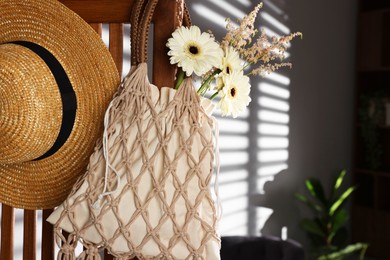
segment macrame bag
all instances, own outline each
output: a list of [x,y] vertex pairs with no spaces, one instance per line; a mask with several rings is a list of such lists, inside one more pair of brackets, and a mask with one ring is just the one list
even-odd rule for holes
[[[86,248],[79,258],[100,259],[98,249],[105,248],[118,259],[130,259],[134,257],[141,259],[219,259],[220,239],[217,230],[217,211],[209,187],[213,172],[214,151],[213,134],[213,119],[209,115],[214,107],[208,99],[200,99],[192,84],[191,78],[186,79],[177,91],[171,88],[158,88],[148,82],[146,56],[147,34],[153,12],[158,0],[149,0],[146,4],[140,0],[134,4],[132,23],[132,42],[133,62],[137,63],[122,82],[106,113],[104,134],[102,141],[98,142],[90,159],[87,172],[74,186],[69,196],[52,214],[48,219],[54,226],[57,243],[60,247],[58,259],[75,259],[74,249],[79,241]],[[62,229],[70,234],[66,238],[63,234]]]

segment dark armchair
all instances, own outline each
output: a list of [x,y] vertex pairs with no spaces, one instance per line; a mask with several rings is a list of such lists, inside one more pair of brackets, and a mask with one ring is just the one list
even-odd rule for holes
[[305,258],[304,250],[300,244],[292,240],[281,240],[280,238],[269,236],[255,237],[233,236],[222,237],[221,256],[221,260],[257,260],[255,259],[264,260],[304,260]]

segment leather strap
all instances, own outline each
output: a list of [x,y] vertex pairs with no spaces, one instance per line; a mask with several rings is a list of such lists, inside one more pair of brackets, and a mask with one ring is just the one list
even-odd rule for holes
[[137,46],[139,34],[138,33],[139,28],[139,24],[143,14],[147,0],[136,0],[133,6],[130,20],[131,28],[131,62],[132,66],[137,64],[137,60],[138,54],[137,55],[138,50]]
[[[147,62],[147,55],[148,37],[150,25],[153,18],[154,12],[159,0],[136,0],[133,7],[131,19],[131,60],[132,66],[143,62]],[[175,11],[182,16],[180,18],[185,26],[191,26],[191,20],[189,12],[187,6],[183,0],[175,0],[178,1],[182,1],[184,9],[182,13],[180,9]]]

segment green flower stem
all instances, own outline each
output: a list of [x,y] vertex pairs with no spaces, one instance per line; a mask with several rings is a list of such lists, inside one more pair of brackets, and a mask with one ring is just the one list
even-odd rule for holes
[[206,80],[201,86],[198,90],[197,93],[200,94],[205,93],[208,89],[211,82],[215,79],[215,75],[219,74],[221,71],[222,70],[218,69],[214,71]]
[[185,73],[180,67],[179,70],[175,86],[176,91],[177,90],[183,81],[185,77]]
[[204,92],[208,89],[210,84],[213,79],[214,81],[214,75],[213,75],[214,73],[207,78],[207,79],[201,86],[198,90],[197,93],[201,95]]
[[255,62],[248,62],[243,66],[242,71],[243,71],[249,66],[253,64]]
[[210,100],[212,100],[218,95],[219,91],[215,92],[210,98]]

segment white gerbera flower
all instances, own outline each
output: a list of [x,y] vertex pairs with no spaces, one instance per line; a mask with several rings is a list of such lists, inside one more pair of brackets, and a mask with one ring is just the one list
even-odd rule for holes
[[207,72],[213,67],[219,67],[223,56],[223,52],[219,45],[214,40],[209,33],[201,32],[198,26],[192,26],[188,28],[181,26],[172,34],[172,38],[168,39],[167,46],[171,50],[167,53],[170,57],[170,64],[176,64],[183,69],[187,76],[189,76],[194,72],[196,75],[201,76]]
[[223,87],[221,88],[220,92],[221,99],[218,105],[221,110],[222,116],[231,116],[235,118],[246,108],[251,100],[250,95],[250,88],[249,77],[245,76],[242,72],[234,72],[231,74],[223,74],[220,76],[221,78],[219,83],[223,82]]
[[242,63],[240,59],[239,54],[232,46],[225,47],[225,51],[224,56],[222,60],[222,64],[220,66],[222,73],[227,74],[231,74],[236,71],[240,71],[244,68],[242,68]]

